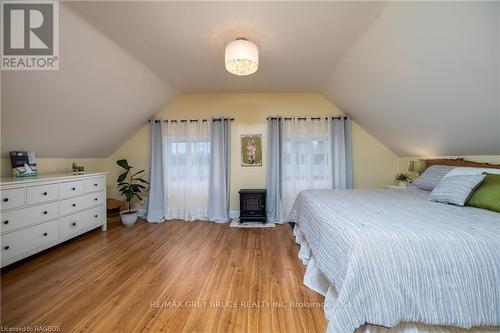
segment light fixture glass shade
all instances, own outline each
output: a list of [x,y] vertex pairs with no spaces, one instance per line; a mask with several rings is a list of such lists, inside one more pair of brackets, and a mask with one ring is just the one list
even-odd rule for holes
[[258,55],[258,50],[257,46],[253,43],[243,38],[239,38],[227,44],[225,51],[225,64],[227,71],[233,74],[241,76],[253,74],[257,71],[259,62]]
[[425,161],[421,160],[418,160],[414,161],[410,161],[409,167],[408,171],[413,172],[415,172],[419,174],[425,170],[426,166],[426,165]]

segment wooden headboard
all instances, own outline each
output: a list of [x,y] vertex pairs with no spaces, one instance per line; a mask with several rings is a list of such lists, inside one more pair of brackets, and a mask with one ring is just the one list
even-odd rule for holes
[[474,162],[465,160],[462,158],[459,158],[455,159],[425,159],[426,168],[427,168],[433,165],[444,165],[448,166],[467,167],[490,168],[500,169],[500,165],[496,164],[484,163]]

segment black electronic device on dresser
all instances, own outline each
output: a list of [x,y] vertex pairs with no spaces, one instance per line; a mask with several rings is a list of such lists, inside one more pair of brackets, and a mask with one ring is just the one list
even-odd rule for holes
[[240,222],[261,222],[266,223],[267,219],[266,212],[266,189],[242,189],[239,191],[240,199]]

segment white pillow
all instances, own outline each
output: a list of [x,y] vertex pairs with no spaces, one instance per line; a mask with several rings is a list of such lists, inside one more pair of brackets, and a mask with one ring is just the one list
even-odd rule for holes
[[433,165],[426,169],[423,174],[418,177],[414,180],[412,184],[413,186],[423,190],[432,191],[443,178],[447,174],[455,167],[449,166],[437,165]]
[[429,195],[429,200],[437,202],[446,203],[460,206],[464,206],[471,196],[474,191],[484,180],[485,176],[483,175],[458,175],[460,176],[444,177]]
[[446,178],[452,176],[473,175],[480,175],[484,172],[495,174],[500,174],[500,169],[488,168],[463,167],[456,167],[446,174],[443,178]]

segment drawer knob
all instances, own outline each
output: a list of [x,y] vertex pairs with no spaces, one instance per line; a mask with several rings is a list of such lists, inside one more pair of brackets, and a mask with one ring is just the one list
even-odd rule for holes
[[43,211],[43,214],[46,215],[48,214],[48,211]]
[[76,222],[72,222],[71,224],[72,226],[76,226],[78,224]]
[[75,203],[71,205],[73,206],[71,207],[76,207],[76,203]]
[[98,201],[98,198],[95,198],[94,201]]
[[8,246],[4,246],[4,249],[7,250],[11,247],[7,245]]
[[6,225],[9,224],[9,220],[6,220],[2,223]]
[[8,198],[4,198],[3,201],[4,202],[8,202],[9,199]]
[[45,196],[48,195],[48,192],[43,192],[44,197]]
[[49,233],[45,232],[44,231],[43,236],[47,236],[48,234]]
[[98,185],[99,184],[95,184],[93,185],[97,187]]
[[77,189],[75,188],[74,186],[72,189],[73,191]]
[[95,218],[99,217],[97,216],[99,215],[94,215]]

